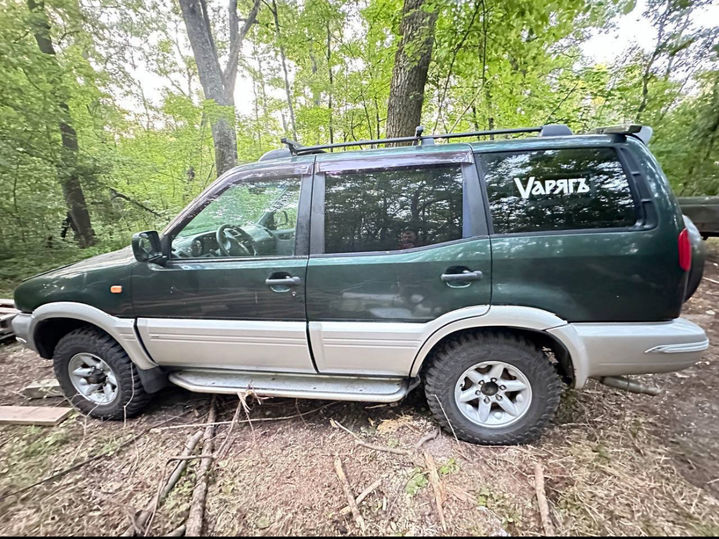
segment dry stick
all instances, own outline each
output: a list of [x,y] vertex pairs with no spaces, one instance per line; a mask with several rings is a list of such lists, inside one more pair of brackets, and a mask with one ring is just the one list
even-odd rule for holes
[[446,531],[447,529],[443,508],[443,504],[445,496],[444,490],[441,485],[438,472],[433,458],[426,450],[422,450],[423,455],[429,472],[429,479],[433,489],[438,513],[440,521],[443,531]]
[[[187,465],[188,461],[183,459],[179,461],[166,483],[160,495],[159,501],[161,504],[164,499],[174,487]],[[202,431],[199,431],[187,438],[183,451],[182,457],[187,457],[191,455],[202,436]]]
[[243,406],[241,399],[238,404],[229,429],[226,437],[217,453],[218,459],[224,458],[226,452],[229,448],[229,442],[230,442],[233,430],[238,420],[240,412]]
[[539,462],[535,462],[535,488],[539,509],[540,516],[545,536],[555,536],[555,530],[549,515],[549,508],[545,493],[543,465]]
[[550,511],[548,501],[546,497],[544,469],[542,463],[538,462],[535,465],[535,487],[540,513],[542,523],[546,536],[555,536],[556,534],[555,528],[550,515]]
[[176,484],[187,465],[188,460],[193,457],[190,456],[194,450],[202,435],[202,431],[199,431],[187,439],[183,451],[182,456],[169,458],[164,465],[166,465],[173,461],[179,461],[175,468],[167,480],[162,488],[146,508],[135,515],[131,515],[131,524],[123,535],[125,536],[132,536],[138,534],[146,535],[149,531],[155,513],[165,498]]
[[703,279],[715,284],[719,285],[719,281],[706,277],[703,277]]
[[336,473],[342,485],[348,504],[356,522],[362,532],[365,533],[365,523],[360,513],[349,483],[343,469],[341,461],[339,457],[336,457],[334,463]]
[[[358,507],[363,502],[366,497],[370,494],[381,484],[385,477],[383,476],[374,482],[358,495],[355,501]],[[342,516],[351,512],[351,508],[349,506],[345,506],[344,508],[339,511]]]
[[[202,531],[204,516],[205,503],[208,487],[208,477],[212,459],[205,458],[201,460],[192,499],[190,512],[186,522],[186,536],[200,536]],[[211,402],[206,426],[203,437],[203,445],[202,450],[204,454],[212,454],[213,450],[213,441],[214,425],[216,412],[214,395]]]
[[411,451],[403,449],[385,447],[371,444],[367,443],[362,440],[353,432],[342,425],[337,421],[333,419],[330,420],[331,425],[341,429],[350,434],[355,440],[355,444],[374,450],[386,452],[394,454],[406,456],[411,455]]
[[181,537],[185,535],[186,526],[183,524],[171,532],[166,535],[169,537]]
[[177,416],[173,417],[158,423],[157,425],[147,428],[120,445],[112,452],[95,455],[83,461],[25,487],[6,495],[6,497],[13,496],[45,483],[59,478],[96,460],[113,456],[121,450],[130,445],[152,430],[189,413],[189,411]]
[[[287,416],[278,417],[258,418],[252,419],[251,421],[245,420],[240,420],[236,423],[250,423],[287,420],[308,415],[322,410],[326,408],[337,404],[343,401],[333,401],[312,410],[307,411],[300,414],[295,414]],[[186,428],[205,427],[210,426],[209,423],[195,423],[191,424],[175,425],[158,428],[153,427],[151,430],[157,432],[161,432],[166,430],[170,430]],[[231,421],[222,421],[220,422],[213,422],[211,426],[215,426],[228,425],[234,423]]]
[[439,434],[439,429],[438,429],[433,430],[433,431],[421,438],[415,446],[415,450],[420,450],[423,445],[428,442],[436,438]]

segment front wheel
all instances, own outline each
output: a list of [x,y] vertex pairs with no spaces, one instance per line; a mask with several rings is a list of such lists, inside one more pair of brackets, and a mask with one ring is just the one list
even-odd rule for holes
[[467,442],[496,445],[526,444],[538,438],[543,428],[553,417],[558,406],[562,390],[562,383],[553,366],[543,352],[527,339],[513,334],[495,333],[477,333],[462,335],[450,341],[433,355],[424,375],[425,389],[428,405],[443,428]]
[[65,395],[74,407],[84,413],[94,417],[105,419],[122,419],[136,415],[144,408],[149,398],[142,385],[136,368],[120,345],[108,335],[92,328],[81,328],[72,331],[60,339],[55,349],[53,360],[55,374]]

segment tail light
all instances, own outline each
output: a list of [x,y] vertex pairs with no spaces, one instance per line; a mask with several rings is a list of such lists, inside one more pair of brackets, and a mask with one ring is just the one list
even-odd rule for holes
[[688,230],[685,228],[680,233],[678,237],[679,265],[683,271],[689,271],[691,267],[692,251]]

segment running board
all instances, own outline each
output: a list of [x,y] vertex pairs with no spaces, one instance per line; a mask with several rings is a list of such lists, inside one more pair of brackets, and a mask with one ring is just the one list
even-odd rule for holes
[[171,373],[168,379],[173,383],[188,390],[201,393],[233,394],[250,391],[259,396],[373,402],[393,402],[401,400],[416,386],[416,381],[408,378],[379,378],[344,376],[249,372],[208,370],[184,370]]

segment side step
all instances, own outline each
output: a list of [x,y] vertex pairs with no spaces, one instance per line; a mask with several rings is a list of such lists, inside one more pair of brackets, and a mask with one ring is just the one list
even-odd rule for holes
[[191,391],[203,393],[232,394],[250,390],[259,396],[374,402],[398,402],[416,386],[416,382],[408,378],[378,378],[347,376],[251,372],[212,370],[183,370],[170,373],[169,380],[173,383]]

